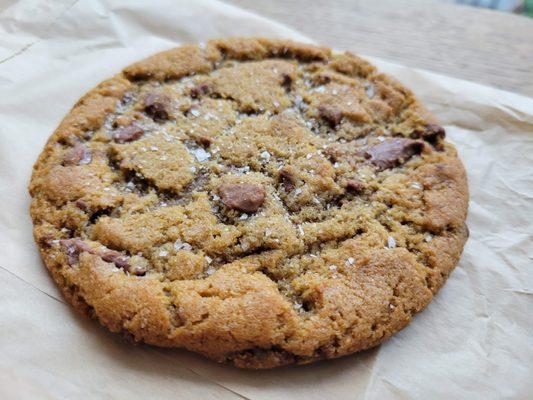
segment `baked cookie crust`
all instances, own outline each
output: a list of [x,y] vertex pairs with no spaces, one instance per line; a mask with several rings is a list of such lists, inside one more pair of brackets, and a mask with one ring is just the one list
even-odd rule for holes
[[337,54],[326,48],[282,40],[236,38],[173,48],[132,65],[82,96],[50,138],[34,166],[30,187],[34,236],[46,266],[66,298],[77,310],[137,342],[168,347],[181,347],[242,368],[266,368],[338,357],[378,345],[410,322],[414,315],[426,307],[456,265],[468,235],[466,225],[468,193],[465,171],[453,146],[445,141],[445,132],[408,89],[351,53]]

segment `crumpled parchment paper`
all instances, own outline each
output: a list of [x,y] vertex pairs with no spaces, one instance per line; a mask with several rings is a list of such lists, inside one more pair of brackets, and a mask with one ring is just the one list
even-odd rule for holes
[[2,399],[148,398],[255,399],[442,399],[524,399],[533,397],[533,224],[533,99],[455,79],[371,59],[376,65],[414,90],[447,129],[449,140],[456,144],[468,172],[471,199],[468,221],[471,234],[458,268],[430,305],[411,325],[378,348],[355,355],[311,365],[267,371],[244,371],[216,364],[186,351],[130,345],[93,322],[80,317],[65,303],[42,264],[32,238],[27,188],[32,166],[46,140],[70,108],[87,90],[132,62],[181,43],[202,41],[220,36],[273,36],[305,41],[310,40],[280,24],[214,0],[90,1],[6,0],[0,3],[0,254],[0,395]]

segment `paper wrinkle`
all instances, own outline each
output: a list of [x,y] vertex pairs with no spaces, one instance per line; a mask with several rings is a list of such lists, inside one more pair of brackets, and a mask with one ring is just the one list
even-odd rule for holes
[[441,292],[415,321],[380,347],[341,359],[269,371],[241,371],[232,367],[218,365],[198,355],[181,350],[134,346],[74,313],[64,300],[43,266],[32,238],[27,188],[33,164],[47,139],[70,108],[86,91],[130,63],[179,44],[227,36],[273,36],[305,41],[311,40],[282,25],[215,0],[181,1],[178,5],[172,0],[136,1],[47,2],[43,0],[23,0],[0,11],[0,100],[0,183],[3,204],[0,210],[0,239],[4,250],[0,256],[0,318],[3,333],[0,342],[0,397],[5,398],[61,398],[157,398],[248,399],[403,399],[452,398],[463,399],[526,398],[533,393],[532,307],[533,303],[532,241],[533,191],[533,99],[507,92],[370,58],[383,71],[394,76],[417,94],[447,129],[449,139],[456,145],[467,170],[471,195],[468,223],[471,234],[460,263]]

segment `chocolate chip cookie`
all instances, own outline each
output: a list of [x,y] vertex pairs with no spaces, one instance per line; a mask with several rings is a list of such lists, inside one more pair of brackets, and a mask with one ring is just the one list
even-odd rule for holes
[[336,54],[326,48],[280,40],[232,39],[174,48],[129,66],[82,97],[52,135],[34,166],[30,187],[34,235],[46,266],[70,303],[80,311],[133,341],[168,347],[182,347],[243,368],[267,368],[342,356],[375,346],[406,326],[430,301],[456,265],[467,237],[466,219],[468,194],[465,172],[453,146],[445,141],[445,131],[406,88],[354,54]]

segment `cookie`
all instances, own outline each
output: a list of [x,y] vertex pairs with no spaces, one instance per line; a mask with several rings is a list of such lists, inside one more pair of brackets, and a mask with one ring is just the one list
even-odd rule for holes
[[349,53],[334,53],[326,48],[280,40],[254,39],[231,39],[175,48],[131,65],[81,98],[52,135],[34,166],[30,187],[34,236],[45,263],[66,298],[79,311],[132,340],[165,347],[181,347],[242,368],[266,368],[338,357],[378,345],[410,322],[414,315],[426,307],[457,263],[468,235],[465,223],[468,195],[465,171],[453,146],[445,141],[445,132],[408,89],[375,69],[369,62]]

